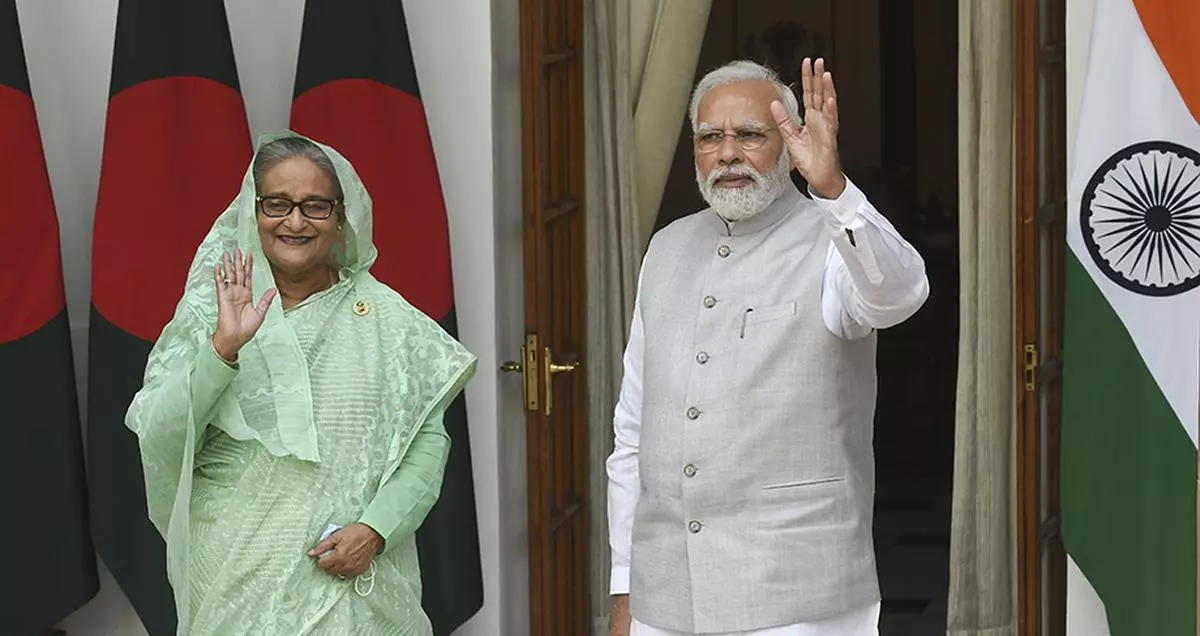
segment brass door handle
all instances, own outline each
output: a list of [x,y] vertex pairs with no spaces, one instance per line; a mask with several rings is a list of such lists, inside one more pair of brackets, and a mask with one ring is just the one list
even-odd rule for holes
[[517,373],[521,374],[524,403],[526,410],[534,411],[538,410],[537,388],[536,384],[538,380],[537,334],[526,335],[525,345],[520,348],[521,356],[520,361],[504,361],[500,367],[500,371],[507,373]]
[[579,362],[572,362],[564,364],[558,364],[548,361],[547,368],[551,374],[570,372],[576,370],[579,366]]
[[[557,374],[573,372],[581,366],[579,361],[571,361],[560,364],[553,361],[550,347],[539,347],[538,336],[534,334],[526,335],[525,346],[521,347],[521,361],[506,361],[501,364],[500,371],[507,373],[517,373],[521,374],[525,408],[529,411],[539,410],[537,381],[544,381],[544,413],[549,416],[552,411],[552,377]],[[540,348],[542,352],[542,359],[537,355]]]
[[552,376],[556,374],[572,372],[579,368],[580,363],[576,361],[561,364],[553,363],[551,351],[549,347],[544,347],[544,361],[543,365],[545,372],[545,398],[544,402],[545,406],[545,413],[548,417],[552,411]]

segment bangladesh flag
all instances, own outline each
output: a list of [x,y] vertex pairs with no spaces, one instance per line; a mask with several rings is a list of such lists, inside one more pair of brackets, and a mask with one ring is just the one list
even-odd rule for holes
[[[380,253],[372,273],[441,325],[451,336],[458,336],[453,303],[449,238],[446,213],[434,154],[419,89],[401,0],[307,0],[292,111],[292,129],[335,147],[353,163],[373,199],[375,238]],[[481,565],[465,400],[460,394],[446,413],[444,423],[452,441],[441,497],[416,535],[423,580],[423,605],[438,635],[448,634],[478,611],[483,601]]]
[[123,425],[125,413],[141,382],[149,350],[176,309],[195,250],[215,220],[237,193],[252,152],[223,0],[120,0],[94,233],[89,363],[88,428],[89,476],[93,505],[93,532],[100,554],[133,605],[151,636],[174,635],[177,620],[166,574],[164,542],[147,518],[143,477],[136,436]]
[[1104,607],[1111,636],[1192,635],[1197,627],[1197,421],[1200,408],[1200,102],[1200,4],[1192,0],[1097,0],[1082,108],[1073,152],[1070,184],[1062,445],[1062,532],[1067,552],[1087,580],[1068,596],[1079,599],[1094,595]]
[[6,546],[4,558],[9,580],[0,596],[0,633],[41,634],[89,600],[97,592],[96,561],[89,531],[83,456],[68,317],[65,304],[57,219],[26,70],[14,0],[0,0],[0,189],[9,205],[0,234],[0,252],[8,256],[0,282],[0,404],[3,408],[3,440],[0,451],[0,545]]

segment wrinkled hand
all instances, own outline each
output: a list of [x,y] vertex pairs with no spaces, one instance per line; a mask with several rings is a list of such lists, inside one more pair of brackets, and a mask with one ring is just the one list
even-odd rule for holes
[[308,552],[309,557],[316,557],[332,549],[332,553],[318,559],[317,566],[329,574],[341,578],[351,578],[366,572],[372,561],[384,544],[384,540],[375,530],[364,524],[356,523],[347,526],[324,539]]
[[610,618],[610,636],[629,636],[631,631],[631,615],[629,611],[629,595],[613,595],[612,606]]
[[775,101],[770,105],[771,111],[788,149],[792,165],[805,179],[814,192],[823,198],[836,199],[845,187],[845,177],[841,169],[837,145],[838,123],[837,98],[831,73],[825,70],[825,61],[821,58],[817,59],[814,66],[810,58],[805,58],[802,64],[802,77],[804,120],[803,128],[799,128],[788,115],[782,103]]
[[254,335],[262,324],[267,310],[276,293],[274,288],[267,290],[257,304],[253,304],[252,289],[253,258],[237,249],[232,259],[228,253],[223,253],[222,262],[214,267],[214,278],[218,307],[217,329],[213,337],[213,346],[221,357],[231,362],[236,361],[238,352]]

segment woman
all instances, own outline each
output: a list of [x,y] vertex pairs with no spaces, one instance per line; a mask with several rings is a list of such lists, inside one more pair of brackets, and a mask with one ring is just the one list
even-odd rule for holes
[[335,151],[293,134],[264,136],[236,200],[217,220],[195,256],[180,304],[150,354],[144,384],[128,411],[126,425],[138,435],[146,480],[149,516],[167,542],[169,578],[174,588],[181,635],[426,634],[432,630],[420,606],[421,588],[414,533],[437,498],[450,442],[442,424],[442,414],[475,370],[475,358],[433,322],[368,273],[377,253],[372,241],[371,200],[350,164]]

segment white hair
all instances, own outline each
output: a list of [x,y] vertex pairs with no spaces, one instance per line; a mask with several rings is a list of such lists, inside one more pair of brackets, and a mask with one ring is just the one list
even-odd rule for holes
[[786,111],[797,126],[802,124],[797,98],[791,89],[780,81],[778,74],[772,70],[757,63],[746,60],[737,60],[708,72],[697,84],[693,91],[689,109],[689,118],[695,132],[698,125],[698,112],[700,103],[709,90],[719,86],[750,81],[767,81],[774,86]]

